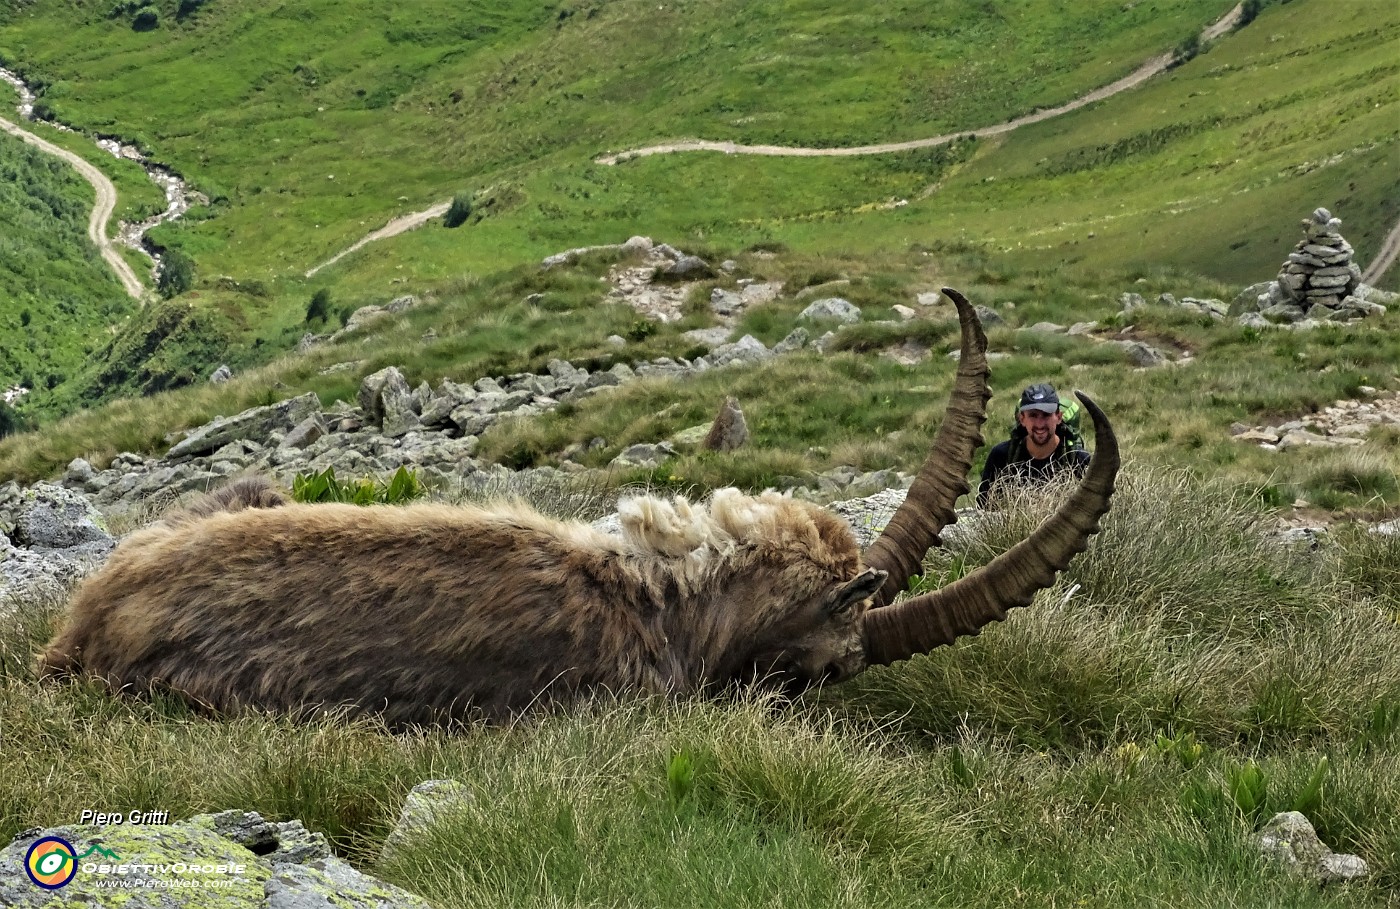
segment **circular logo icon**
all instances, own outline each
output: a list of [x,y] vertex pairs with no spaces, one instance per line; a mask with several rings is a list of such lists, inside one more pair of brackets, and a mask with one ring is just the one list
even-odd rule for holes
[[71,881],[77,870],[76,852],[71,844],[59,837],[45,837],[35,842],[26,853],[25,870],[31,880],[38,886],[45,889],[53,890],[63,887]]

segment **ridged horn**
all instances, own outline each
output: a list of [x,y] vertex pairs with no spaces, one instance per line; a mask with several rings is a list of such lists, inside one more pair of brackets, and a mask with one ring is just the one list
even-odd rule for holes
[[967,479],[975,451],[984,441],[979,429],[986,419],[986,404],[991,395],[985,335],[970,302],[957,290],[942,288],[957,309],[961,331],[961,353],[955,380],[941,425],[934,436],[929,453],[905,499],[877,540],[864,553],[865,564],[889,573],[885,583],[872,600],[876,608],[890,603],[918,571],[929,548],[938,545],[942,528],[956,521],[955,500],[970,490]]
[[1053,584],[1056,572],[1066,567],[1074,556],[1086,548],[1089,537],[1098,532],[1100,519],[1107,513],[1120,460],[1117,442],[1106,416],[1088,396],[1076,392],[1095,425],[1094,450],[1088,470],[1073,494],[1027,538],[1003,553],[981,569],[940,589],[891,606],[870,610],[863,620],[867,665],[887,665],[953,642],[959,637],[976,634],[987,624],[1005,619],[1008,609],[1029,605],[1037,591]]

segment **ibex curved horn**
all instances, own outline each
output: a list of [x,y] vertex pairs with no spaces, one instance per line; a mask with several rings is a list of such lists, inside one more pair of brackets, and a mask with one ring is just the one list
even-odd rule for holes
[[985,421],[986,404],[991,395],[986,354],[987,340],[971,304],[961,293],[948,287],[942,290],[957,308],[961,330],[961,354],[954,384],[944,417],[932,443],[930,451],[905,499],[877,540],[868,548],[863,558],[866,564],[889,573],[887,579],[872,601],[875,608],[890,603],[918,571],[928,549],[939,544],[941,529],[955,521],[954,501],[970,490],[967,479],[975,450],[984,443],[979,429]]
[[1030,536],[974,573],[939,590],[865,613],[863,628],[866,665],[886,665],[954,642],[960,636],[975,635],[990,622],[1004,620],[1009,609],[1030,604],[1035,593],[1053,583],[1056,572],[1066,567],[1073,556],[1086,548],[1089,537],[1098,532],[1100,519],[1108,510],[1120,459],[1117,441],[1105,414],[1086,394],[1076,393],[1093,420],[1096,445],[1088,471],[1071,497]]

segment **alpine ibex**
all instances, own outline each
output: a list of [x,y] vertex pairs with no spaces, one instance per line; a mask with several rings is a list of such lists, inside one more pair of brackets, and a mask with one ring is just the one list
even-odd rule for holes
[[1115,437],[1101,410],[1081,394],[1096,430],[1096,456],[1076,491],[1036,532],[982,569],[935,592],[893,602],[948,522],[970,469],[989,395],[985,337],[966,299],[945,289],[959,310],[962,356],[945,418],[906,500],[863,559],[848,524],[821,508],[780,495],[718,490],[705,507],[644,497],[621,503],[622,536],[550,519],[519,505],[492,508],[421,505],[376,508],[290,504],[254,481],[232,489],[194,515],[177,515],[130,535],[74,596],[66,624],[40,660],[44,674],[87,673],[117,689],[171,689],[216,712],[246,707],[282,712],[337,708],[377,715],[392,725],[509,718],[539,705],[561,704],[602,691],[689,693],[721,690],[735,683],[773,685],[795,692],[946,645],[1025,605],[1087,544],[1109,502],[1119,461]]

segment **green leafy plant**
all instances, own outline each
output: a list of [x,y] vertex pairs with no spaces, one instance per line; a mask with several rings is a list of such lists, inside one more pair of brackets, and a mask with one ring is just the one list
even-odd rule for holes
[[416,472],[400,467],[387,481],[376,481],[371,478],[343,481],[337,479],[332,467],[318,473],[299,474],[293,479],[292,494],[294,501],[309,503],[344,503],[360,505],[387,504],[402,504],[422,497],[427,492]]
[[673,752],[667,764],[666,772],[668,795],[673,808],[679,810],[690,798],[694,790],[695,782],[695,759],[689,751],[682,749]]
[[1308,816],[1314,816],[1321,805],[1323,782],[1327,774],[1329,766],[1328,758],[1324,755],[1319,758],[1318,763],[1303,788],[1292,802],[1290,809],[1304,814]]
[[1263,769],[1252,760],[1243,764],[1227,766],[1226,771],[1227,791],[1234,804],[1244,816],[1252,821],[1257,821],[1265,810],[1267,790],[1267,777]]
[[1194,732],[1183,732],[1171,737],[1163,733],[1158,734],[1154,749],[1164,760],[1177,759],[1185,770],[1189,770],[1198,764],[1204,753],[1204,747],[1196,741]]

